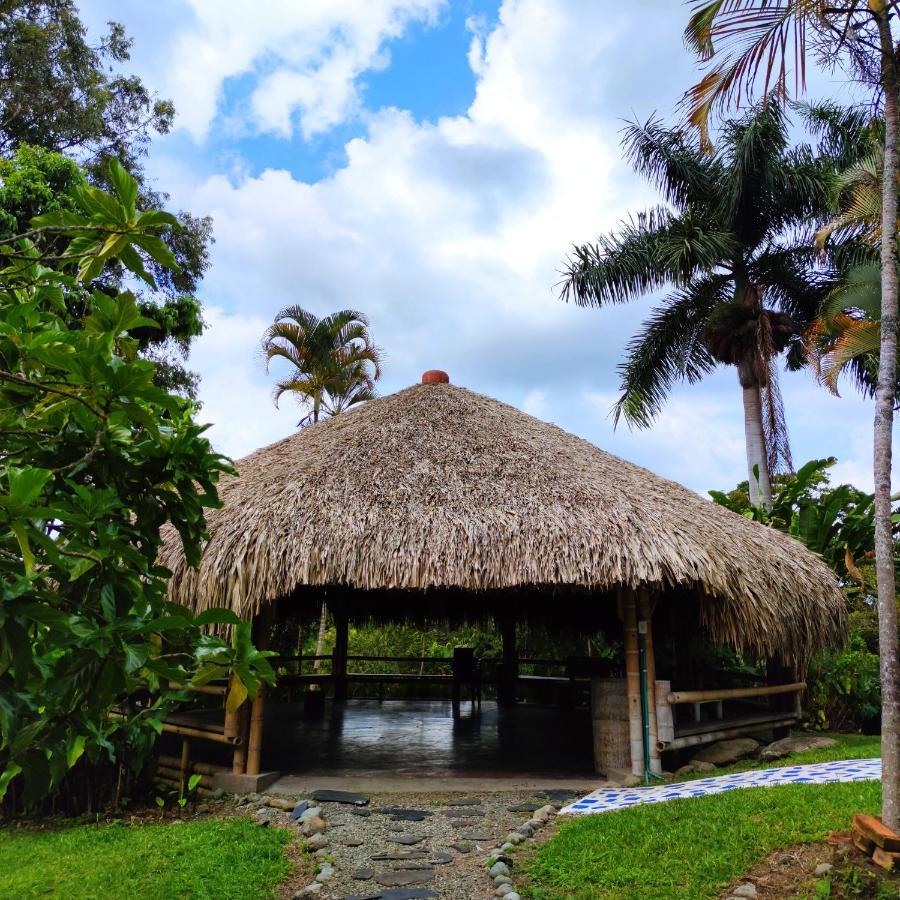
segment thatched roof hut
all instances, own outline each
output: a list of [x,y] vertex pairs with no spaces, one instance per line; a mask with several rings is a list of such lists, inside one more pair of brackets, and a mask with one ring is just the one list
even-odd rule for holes
[[300,431],[237,462],[240,477],[226,477],[221,483],[222,508],[208,512],[209,539],[198,571],[188,567],[175,534],[169,531],[160,561],[173,571],[171,598],[196,610],[223,605],[248,618],[276,599],[302,596],[303,589],[336,586],[369,593],[375,604],[414,590],[420,607],[447,590],[484,600],[514,589],[576,589],[579,604],[614,604],[615,589],[648,587],[657,595],[690,593],[699,605],[700,620],[715,641],[798,660],[833,640],[840,631],[845,603],[831,570],[790,536],[748,521],[678,485],[501,402],[446,383],[417,385]]

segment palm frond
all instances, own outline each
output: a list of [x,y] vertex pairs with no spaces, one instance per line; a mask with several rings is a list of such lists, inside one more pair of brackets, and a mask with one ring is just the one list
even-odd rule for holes
[[729,233],[709,228],[695,215],[674,216],[668,209],[658,207],[622,223],[618,233],[599,237],[596,243],[574,247],[562,275],[560,298],[567,302],[571,299],[579,305],[598,306],[628,302],[643,294],[670,284],[685,285],[699,272],[709,270],[731,255],[735,245]]
[[622,416],[630,426],[648,428],[660,412],[673,386],[681,380],[694,384],[714,369],[716,364],[702,340],[703,330],[710,312],[727,296],[728,281],[726,276],[709,276],[666,298],[663,305],[653,310],[650,317],[628,344],[626,360],[619,368],[622,393],[613,410],[614,423]]

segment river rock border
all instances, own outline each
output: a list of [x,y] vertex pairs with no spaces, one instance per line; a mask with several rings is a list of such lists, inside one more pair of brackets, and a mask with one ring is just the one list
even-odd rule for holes
[[504,897],[508,900],[521,900],[521,896],[515,889],[512,876],[513,862],[509,852],[514,850],[517,846],[532,840],[539,830],[549,824],[558,813],[558,809],[550,803],[534,811],[528,820],[508,834],[500,845],[491,850],[485,861],[487,872],[495,889],[494,894],[498,897]]

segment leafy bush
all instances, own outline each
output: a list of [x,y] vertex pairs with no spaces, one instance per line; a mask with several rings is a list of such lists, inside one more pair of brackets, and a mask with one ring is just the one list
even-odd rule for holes
[[[168,572],[156,564],[161,528],[169,522],[182,540],[188,559],[197,562],[205,532],[204,508],[217,505],[216,481],[228,462],[214,451],[193,418],[195,405],[154,385],[155,364],[140,357],[132,330],[148,326],[131,292],[96,288],[91,281],[116,259],[136,277],[154,285],[136,248],[160,265],[175,266],[174,258],[157,233],[175,221],[167,213],[136,211],[137,183],[114,161],[109,169],[115,196],[81,183],[73,190],[73,209],[60,209],[32,221],[32,230],[0,246],[0,488],[0,799],[13,787],[7,805],[31,806],[65,787],[69,807],[91,805],[121,787],[125,774],[139,770],[161,728],[164,712],[185,695],[172,686],[236,672],[231,705],[256,692],[260,679],[273,680],[268,662],[250,646],[248,628],[229,613],[214,610],[198,617],[165,601]],[[233,626],[232,643],[203,632],[212,623]],[[70,311],[73,297],[86,313],[73,323]],[[78,778],[67,777],[77,764]]]
[[829,730],[842,731],[860,730],[875,733],[879,730],[881,701],[879,673],[879,656],[868,649],[860,635],[854,635],[846,648],[836,652],[820,654],[811,661],[808,682],[807,715],[815,727]]

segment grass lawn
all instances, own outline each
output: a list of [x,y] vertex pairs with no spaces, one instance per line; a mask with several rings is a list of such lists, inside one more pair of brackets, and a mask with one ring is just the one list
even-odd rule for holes
[[[559,832],[521,865],[532,881],[528,896],[535,898],[630,898],[713,897],[753,865],[780,847],[823,839],[832,830],[847,830],[852,812],[880,812],[880,781],[846,784],[812,785],[808,784],[737,790],[714,796],[636,807],[616,812],[577,817],[561,825]],[[880,738],[855,735],[829,735],[839,741],[836,746],[792,755],[789,759],[767,764],[750,759],[710,774],[724,774],[761,767],[878,756],[880,749]]]
[[282,829],[264,828],[243,819],[193,821],[177,825],[145,824],[132,827],[118,824],[74,827],[48,831],[0,829],[0,897],[32,898],[49,896],[111,900],[170,900],[174,898],[273,898],[275,886],[288,875],[291,866],[282,852],[291,835]]

